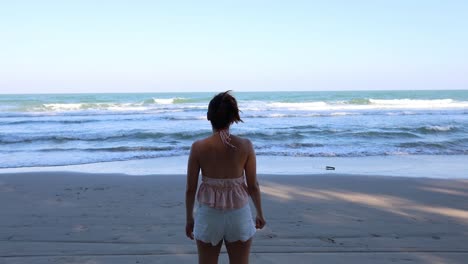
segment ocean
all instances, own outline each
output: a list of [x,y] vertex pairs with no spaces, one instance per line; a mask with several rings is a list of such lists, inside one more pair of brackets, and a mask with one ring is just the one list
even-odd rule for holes
[[[233,92],[238,101],[244,123],[234,124],[231,129],[232,134],[249,138],[253,142],[258,156],[290,157],[362,157],[430,155],[434,156],[468,155],[468,90],[441,90],[437,91],[341,91],[307,92]],[[149,159],[164,157],[188,156],[191,143],[212,133],[210,124],[206,119],[207,104],[215,93],[198,93],[61,94],[0,95],[0,168],[40,167]]]

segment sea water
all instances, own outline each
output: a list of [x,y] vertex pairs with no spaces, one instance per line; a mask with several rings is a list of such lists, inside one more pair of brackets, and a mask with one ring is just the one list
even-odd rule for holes
[[[259,157],[348,157],[357,158],[428,155],[435,156],[468,155],[468,91],[462,90],[445,91],[337,91],[315,92],[234,92],[239,104],[243,122],[232,126],[230,133],[251,139]],[[151,159],[162,157],[179,157],[188,155],[192,142],[212,134],[210,123],[206,118],[208,102],[216,93],[204,93],[59,94],[21,95],[0,95],[0,168],[37,167]]]

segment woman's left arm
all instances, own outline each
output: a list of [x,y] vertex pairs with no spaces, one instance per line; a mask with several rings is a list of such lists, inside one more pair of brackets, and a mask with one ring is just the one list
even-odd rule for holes
[[197,142],[192,144],[192,145],[189,157],[187,169],[187,173],[186,196],[186,236],[193,240],[194,238],[193,234],[194,222],[193,211],[196,193],[198,184],[198,180],[200,168],[197,151]]

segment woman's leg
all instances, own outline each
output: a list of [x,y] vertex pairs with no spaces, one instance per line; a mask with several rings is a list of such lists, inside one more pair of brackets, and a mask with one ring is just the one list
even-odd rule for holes
[[244,242],[240,241],[232,242],[225,242],[229,258],[231,264],[248,264],[249,262],[249,257],[252,240],[253,239],[250,239]]
[[199,264],[217,264],[220,251],[222,244],[222,240],[217,244],[219,245],[214,246],[210,243],[205,243],[199,240],[197,240],[198,255],[199,259]]

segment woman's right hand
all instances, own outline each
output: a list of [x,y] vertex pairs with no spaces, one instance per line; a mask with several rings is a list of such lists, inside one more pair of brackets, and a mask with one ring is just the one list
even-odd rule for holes
[[194,221],[192,220],[187,220],[186,225],[185,232],[186,230],[186,235],[189,239],[194,240],[193,230],[194,228]]
[[266,222],[263,216],[258,216],[257,214],[255,221],[255,226],[257,229],[261,229],[265,226]]

